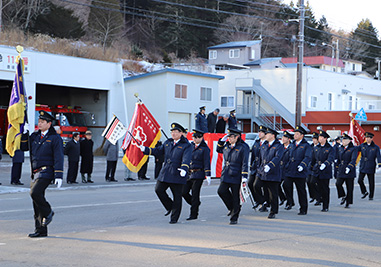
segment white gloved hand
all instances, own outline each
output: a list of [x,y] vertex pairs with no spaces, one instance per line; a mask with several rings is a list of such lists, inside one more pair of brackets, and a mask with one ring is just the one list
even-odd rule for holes
[[322,165],[321,163],[320,170],[324,170],[326,166],[324,163]]
[[206,178],[207,185],[210,185],[211,183],[211,178],[212,177],[208,176]]
[[228,138],[228,135],[225,135],[222,139],[221,137],[221,141],[226,142]]
[[29,128],[29,124],[27,123],[25,123],[24,127],[23,134],[26,134],[27,133]]
[[350,168],[346,167],[345,172],[345,174],[348,174],[350,172]]
[[177,169],[180,171],[180,175],[181,177],[185,177],[186,175],[186,171],[180,168]]
[[242,177],[244,178],[242,178],[242,183],[247,183],[247,178]]
[[265,173],[269,172],[270,168],[268,165],[265,165],[264,170]]
[[297,168],[298,168],[298,172],[302,172],[304,168],[303,167],[299,165]]
[[379,173],[381,171],[381,167],[379,166],[376,167],[376,172]]
[[145,146],[141,145],[139,147],[142,152],[146,151],[145,150]]
[[61,188],[62,184],[62,179],[56,178],[54,184],[57,184],[57,188]]

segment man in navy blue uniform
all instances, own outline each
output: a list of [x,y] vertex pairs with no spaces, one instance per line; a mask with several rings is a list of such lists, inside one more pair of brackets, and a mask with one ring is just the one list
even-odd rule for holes
[[258,171],[260,178],[263,182],[264,188],[268,192],[269,196],[270,212],[268,216],[269,220],[275,218],[275,214],[277,214],[279,209],[278,196],[279,183],[281,182],[281,171],[280,164],[284,151],[284,147],[276,137],[277,137],[278,132],[269,128],[266,132],[266,139],[267,143],[265,145],[260,151],[260,155],[259,159],[261,163],[258,169]]
[[228,128],[233,129],[237,129],[237,125],[236,114],[235,108],[234,110],[231,110],[230,113],[228,121]]
[[267,210],[266,206],[265,201],[267,201],[267,193],[263,192],[263,183],[258,174],[257,170],[260,164],[259,159],[260,149],[266,141],[266,135],[267,127],[262,125],[259,126],[258,135],[259,139],[255,140],[251,150],[250,174],[248,182],[248,186],[254,199],[255,203],[253,208],[257,208],[257,207],[262,204],[261,211],[265,211]]
[[334,167],[333,172],[334,178],[337,178],[337,173],[339,166],[339,162],[337,161],[339,149],[341,146],[341,136],[339,136],[335,138],[335,142],[334,143],[333,148],[335,152],[335,156]]
[[14,156],[12,157],[12,161],[11,180],[11,184],[14,185],[24,185],[24,184],[20,182],[20,180],[22,172],[22,165],[24,161],[25,156],[24,155],[24,151],[18,150],[16,150]]
[[64,150],[64,154],[68,156],[68,162],[67,183],[70,184],[77,184],[76,180],[78,172],[79,163],[80,155],[80,145],[79,141],[80,137],[78,133],[74,133],[71,140],[67,143]]
[[[203,181],[206,177],[209,185],[211,180],[210,159],[210,150],[203,138],[204,132],[193,128],[193,137],[192,135],[193,142],[191,142],[192,150],[192,157],[189,170],[189,174],[188,179],[183,189],[183,197],[190,206],[191,204],[190,215],[186,220],[193,220],[198,218],[199,207],[201,203],[200,200],[200,192]],[[190,195],[190,190],[192,192]]]
[[335,152],[333,148],[326,140],[330,137],[325,131],[321,130],[319,133],[319,145],[313,148],[311,163],[313,174],[316,178],[323,205],[321,212],[327,212],[329,208],[330,194],[329,182],[332,177],[332,165],[334,162]]
[[297,190],[298,198],[299,203],[300,207],[298,215],[307,215],[308,205],[306,187],[306,179],[308,172],[308,167],[311,160],[311,147],[305,139],[304,136],[307,132],[300,126],[296,126],[294,137],[295,141],[291,144],[289,158],[287,163],[285,163],[285,177],[284,187],[286,191],[286,195],[289,203],[293,203],[293,184],[295,184]]
[[240,202],[240,192],[241,182],[247,182],[248,172],[248,167],[249,147],[241,138],[241,131],[234,128],[228,130],[228,134],[218,141],[217,152],[223,154],[224,162],[224,166],[221,175],[221,181],[218,190],[218,194],[229,211],[228,216],[230,216],[230,224],[237,224],[238,219],[241,207]]
[[[341,206],[346,202],[345,208],[349,208],[349,204],[353,204],[353,200],[354,180],[356,176],[356,163],[358,152],[358,148],[352,144],[352,137],[344,133],[342,140],[342,145],[338,148],[337,159],[338,167],[336,185],[338,196],[338,198],[341,198]],[[343,186],[344,181],[347,189],[347,193],[345,193]]]
[[[283,204],[287,199],[286,192],[286,188],[284,187],[285,175],[285,166],[288,162],[290,157],[291,145],[293,139],[294,141],[294,136],[290,133],[286,131],[284,131],[282,137],[282,143],[284,148],[284,152],[280,163],[281,165],[281,182],[279,185],[278,191],[279,197],[280,203],[279,201],[279,206],[282,206]],[[290,205],[287,201],[285,209],[288,210],[294,205],[293,198],[292,200],[292,204],[290,201]]]
[[[155,192],[163,205],[167,211],[165,216],[171,214],[170,224],[174,224],[177,223],[181,213],[182,203],[182,197],[183,187],[187,180],[187,173],[188,173],[192,155],[192,149],[191,145],[183,135],[185,131],[184,127],[177,123],[172,123],[171,128],[171,134],[172,138],[167,139],[161,146],[153,148],[141,146],[139,147],[145,155],[152,155],[156,156],[160,155],[164,155],[164,165],[161,170],[156,182]],[[166,191],[169,187],[173,195],[173,201],[168,195]]]
[[200,111],[196,116],[195,119],[195,128],[204,132],[208,132],[208,123],[207,118],[205,114],[205,106],[199,107]]
[[[374,143],[373,140],[374,134],[369,132],[365,133],[366,142],[360,145],[361,158],[360,163],[360,171],[358,181],[359,186],[360,184],[361,193],[363,194],[362,199],[363,199],[369,195],[369,200],[373,200],[375,188],[375,172],[377,166],[377,171],[381,166],[381,161],[380,150],[379,146]],[[369,194],[367,191],[364,182],[365,175],[367,175],[369,184]],[[377,159],[377,164],[375,163]]]
[[[30,194],[33,202],[35,225],[35,232],[30,234],[29,237],[33,238],[40,237],[44,237],[48,235],[48,231],[47,226],[52,220],[54,213],[50,205],[45,198],[45,190],[54,179],[59,189],[62,185],[64,157],[63,148],[63,143],[61,137],[57,134],[52,125],[53,117],[48,113],[44,111],[40,111],[38,122],[38,131],[31,134],[29,138],[31,159],[32,163],[32,178]],[[24,151],[28,150],[28,142],[22,142],[21,149]],[[27,139],[27,135],[23,135],[23,140]]]
[[[318,206],[321,204],[321,197],[318,189],[317,182],[312,170],[311,161],[308,166],[307,185],[310,197],[311,198],[309,202],[311,203],[315,201],[316,200],[315,204],[313,205]],[[316,131],[312,133],[312,137],[311,152],[311,157],[312,159],[313,148],[319,144],[318,137],[319,139],[319,135]]]

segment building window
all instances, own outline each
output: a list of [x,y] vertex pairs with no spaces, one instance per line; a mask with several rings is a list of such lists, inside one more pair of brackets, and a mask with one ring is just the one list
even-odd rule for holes
[[375,108],[375,104],[368,104],[368,110],[374,110]]
[[348,109],[351,110],[353,109],[353,97],[352,96],[348,96]]
[[176,84],[175,87],[175,98],[183,99],[187,99],[187,85]]
[[240,54],[240,50],[238,49],[230,49],[229,52],[229,58],[239,58]]
[[316,108],[317,106],[317,96],[311,96],[311,100],[310,105],[311,108]]
[[234,96],[221,96],[221,107],[234,107]]
[[251,59],[255,59],[255,49],[252,48],[251,51]]
[[356,65],[354,64],[352,64],[352,70],[355,71],[356,69]]
[[328,110],[332,110],[333,108],[333,95],[332,93],[328,93]]
[[202,87],[200,89],[200,100],[207,101],[211,101],[212,95],[212,88]]
[[217,51],[215,50],[210,50],[209,53],[209,59],[217,59]]

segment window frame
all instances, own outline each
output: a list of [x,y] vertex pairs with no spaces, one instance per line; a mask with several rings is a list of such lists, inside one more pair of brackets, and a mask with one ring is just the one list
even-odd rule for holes
[[[221,95],[220,98],[220,104],[221,108],[234,108],[235,104],[234,105],[235,101],[235,96],[233,95]],[[227,99],[226,102],[227,105],[226,106],[223,106],[222,103],[222,98],[226,98]],[[232,102],[232,106],[230,106],[228,105],[229,103],[228,99],[231,98],[234,100]]]
[[[210,101],[212,101],[213,89],[210,87],[205,86],[201,86],[200,89],[200,101],[212,102]],[[209,98],[208,100],[206,96],[206,99],[203,99],[202,98],[203,94],[202,93],[202,89],[210,89],[210,100]],[[205,95],[207,96],[207,94]]]
[[[178,100],[186,100],[188,99],[188,95],[187,88],[188,90],[188,85],[186,84],[175,83],[174,98]],[[176,87],[179,86],[180,86],[180,97],[176,97]],[[186,97],[182,97],[183,91],[183,87],[185,87],[186,91],[185,90]]]

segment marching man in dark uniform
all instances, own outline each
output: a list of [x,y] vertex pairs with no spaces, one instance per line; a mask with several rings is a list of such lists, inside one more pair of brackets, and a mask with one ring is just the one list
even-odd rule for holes
[[289,159],[285,167],[285,177],[284,187],[286,191],[286,195],[288,199],[288,203],[293,202],[293,184],[295,184],[297,191],[299,203],[300,207],[298,215],[307,215],[308,205],[306,187],[306,179],[308,172],[308,167],[311,160],[311,152],[312,148],[304,138],[304,136],[307,132],[300,126],[297,126],[295,130],[294,137],[295,141],[291,145]]
[[[54,179],[59,189],[62,185],[64,157],[63,148],[63,143],[61,137],[57,134],[52,125],[53,117],[48,113],[44,111],[40,111],[38,122],[38,126],[39,130],[31,135],[29,139],[31,152],[30,150],[33,171],[32,176],[31,189],[30,194],[33,202],[35,225],[35,232],[28,235],[32,238],[39,237],[44,237],[48,235],[48,231],[47,226],[52,220],[54,213],[50,205],[45,198],[45,190]],[[24,151],[28,150],[28,142],[22,142],[22,150]],[[23,135],[24,141],[28,136]]]
[[266,139],[267,143],[265,145],[260,151],[260,155],[259,159],[261,163],[258,169],[258,171],[260,178],[263,182],[265,191],[267,190],[269,196],[270,212],[268,216],[269,219],[273,219],[278,212],[279,208],[278,197],[278,193],[279,185],[281,181],[281,173],[280,162],[282,158],[284,151],[284,147],[276,137],[277,137],[278,132],[269,128],[266,132]]
[[230,111],[230,115],[228,121],[228,128],[233,129],[237,129],[237,122],[235,112],[236,112],[235,109]]
[[[373,140],[374,134],[369,132],[365,132],[366,142],[360,145],[361,158],[360,163],[360,171],[358,181],[359,186],[360,184],[361,193],[363,194],[362,199],[363,199],[369,195],[369,200],[373,200],[375,188],[375,177],[376,165],[378,171],[381,167],[381,161],[380,150],[379,146],[374,143]],[[364,182],[365,175],[367,175],[369,184],[369,194],[367,191]],[[377,159],[377,164],[375,163]]]
[[[285,201],[287,200],[285,184],[285,171],[286,173],[285,167],[289,161],[291,148],[291,142],[294,138],[294,136],[288,132],[284,130],[282,138],[282,143],[284,148],[284,152],[280,163],[281,171],[281,182],[279,185],[278,191],[279,197],[280,203],[279,201],[279,206],[282,206]],[[292,203],[287,201],[285,209],[288,210],[294,205],[293,199],[292,198]]]
[[[358,148],[353,145],[352,141],[352,137],[344,133],[342,140],[342,145],[338,148],[337,159],[338,167],[336,185],[337,190],[338,194],[338,198],[341,198],[341,206],[346,202],[345,208],[349,208],[349,205],[354,203],[353,202],[354,178],[356,177],[356,161],[358,153]],[[347,193],[345,193],[343,186],[344,181],[347,189]]]
[[[192,154],[192,149],[191,145],[183,135],[185,131],[184,127],[177,123],[172,123],[171,128],[171,135],[172,137],[165,141],[161,146],[153,148],[145,147],[141,145],[140,148],[145,155],[152,155],[156,156],[164,153],[164,165],[161,170],[156,184],[155,191],[161,202],[167,211],[165,216],[171,214],[170,224],[176,224],[181,214],[183,185],[188,181],[186,177],[189,170]],[[167,195],[166,191],[169,187],[173,195],[173,200]]]
[[326,132],[321,130],[319,134],[319,145],[313,148],[312,158],[311,161],[311,165],[313,169],[313,174],[316,178],[323,205],[321,212],[327,212],[329,208],[330,194],[329,182],[332,177],[332,165],[334,161],[335,153],[333,147],[326,141],[330,136]]
[[[310,162],[308,167],[307,184],[308,189],[310,197],[311,198],[309,202],[311,203],[315,201],[316,200],[315,204],[313,205],[318,206],[321,204],[321,197],[318,189],[317,182],[312,170],[311,162]],[[319,144],[318,137],[319,139],[319,135],[316,131],[312,133],[312,137],[311,152],[311,159],[312,157],[313,149]]]
[[205,114],[205,106],[199,107],[200,111],[196,116],[195,119],[195,128],[204,132],[204,133],[208,132],[208,123],[207,118]]
[[335,138],[335,142],[334,143],[333,148],[335,152],[334,170],[333,175],[334,173],[334,178],[337,178],[337,172],[339,167],[339,163],[337,159],[338,157],[339,148],[341,147],[341,136],[339,136]]
[[259,139],[255,140],[251,150],[250,176],[248,182],[248,186],[254,199],[255,203],[254,208],[256,208],[262,204],[261,211],[265,211],[267,210],[266,206],[265,201],[267,201],[267,195],[268,194],[264,195],[263,188],[263,183],[258,174],[257,170],[260,164],[259,159],[260,149],[266,141],[266,134],[267,128],[263,125],[259,126],[258,135]]
[[246,182],[248,175],[248,160],[250,147],[241,139],[241,131],[234,128],[228,130],[228,134],[218,141],[217,152],[223,154],[224,162],[224,166],[221,175],[221,181],[218,190],[218,194],[229,211],[228,216],[230,216],[230,224],[237,224],[238,219],[241,207],[240,202],[240,192],[241,182]]
[[74,133],[71,140],[67,143],[64,149],[64,154],[68,156],[68,162],[67,183],[70,184],[77,184],[76,180],[78,173],[79,162],[80,156],[80,145],[79,141],[80,137],[78,133]]
[[[183,189],[183,197],[190,206],[191,204],[190,215],[186,220],[193,220],[198,218],[198,214],[200,203],[200,192],[203,181],[206,175],[208,186],[211,180],[210,159],[210,150],[203,138],[203,132],[194,128],[193,133],[193,142],[191,142],[192,150],[192,157],[189,170],[189,176],[187,181]],[[192,191],[192,194],[189,192]]]

